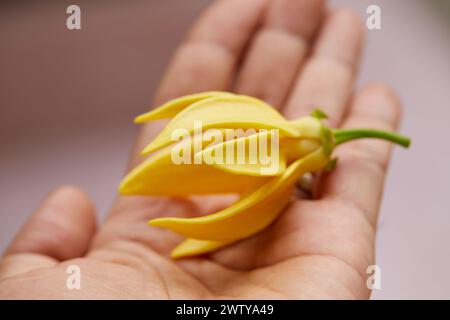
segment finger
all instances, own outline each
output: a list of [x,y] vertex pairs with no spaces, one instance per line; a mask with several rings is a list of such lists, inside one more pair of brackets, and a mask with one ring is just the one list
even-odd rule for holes
[[7,250],[5,255],[22,254],[37,254],[60,260],[64,260],[82,256],[86,252],[95,231],[95,214],[92,203],[84,193],[77,188],[68,186],[66,187],[61,187],[49,195],[42,204],[40,208],[34,213],[21,229]]
[[[333,198],[356,205],[366,215],[368,220],[375,227],[381,199],[387,166],[390,159],[392,144],[384,141],[367,139],[349,142],[337,148],[335,154],[338,158],[338,165],[329,175],[325,176],[322,185],[322,196],[329,199]],[[349,114],[342,125],[346,128],[372,128],[393,131],[397,128],[401,114],[399,100],[389,87],[382,85],[373,85],[365,88],[355,95]]]
[[310,41],[317,28],[322,17],[324,0],[276,0],[271,3],[265,14],[263,25],[256,34],[238,76],[235,91],[262,99],[274,106],[280,108],[283,104],[297,72],[306,55]]
[[288,118],[296,118],[308,114],[314,109],[319,108],[329,114],[330,125],[337,125],[344,113],[346,104],[351,92],[363,42],[364,34],[362,24],[358,16],[351,11],[344,9],[339,9],[330,12],[324,22],[313,50],[311,57],[305,65],[298,78],[287,104],[285,113]]
[[[247,0],[244,6],[241,0],[222,0],[214,3],[197,22],[177,51],[156,93],[155,102],[156,106],[175,97],[197,92],[213,90],[227,90],[235,71],[235,66],[242,52],[258,23],[266,4],[266,0]],[[161,127],[150,123],[144,127],[138,139],[133,153],[132,164],[136,164],[141,158],[139,152],[150,140]]]

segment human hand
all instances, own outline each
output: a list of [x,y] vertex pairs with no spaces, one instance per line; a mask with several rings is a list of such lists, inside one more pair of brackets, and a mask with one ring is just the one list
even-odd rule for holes
[[[221,198],[212,197],[200,202],[195,200],[141,197],[118,197],[105,223],[96,230],[94,209],[86,195],[75,187],[63,187],[52,193],[16,236],[0,263],[0,298],[160,299],[239,298],[243,299],[300,298],[368,298],[370,293],[366,286],[366,268],[374,262],[374,238],[385,173],[390,156],[390,145],[385,141],[354,141],[336,149],[339,165],[330,173],[322,175],[314,199],[295,200],[271,226],[258,234],[207,256],[172,261],[168,253],[182,238],[164,229],[148,228],[147,220],[162,216],[192,216],[221,209],[224,204]],[[382,85],[372,85],[356,92],[352,90],[363,40],[363,28],[357,16],[346,10],[331,10],[326,13],[322,1],[300,0],[247,0],[244,7],[242,0],[223,0],[217,2],[201,17],[179,49],[161,84],[155,99],[156,105],[175,97],[195,92],[214,90],[229,90],[258,97],[279,108],[289,119],[301,116],[318,107],[327,112],[331,126],[364,127],[394,130],[400,118],[399,103],[390,89]],[[130,163],[130,169],[140,161],[138,153],[159,129],[154,123],[144,127],[137,141]],[[68,265],[79,265],[82,281],[80,290],[66,289],[67,270]]]

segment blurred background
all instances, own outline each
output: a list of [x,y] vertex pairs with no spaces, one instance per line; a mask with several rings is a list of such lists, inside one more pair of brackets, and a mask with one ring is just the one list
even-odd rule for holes
[[[190,24],[210,0],[135,0],[126,2],[117,0],[99,1],[4,1],[0,3],[0,252],[4,249],[17,230],[48,192],[61,184],[77,184],[87,191],[95,203],[101,220],[110,206],[126,164],[128,154],[138,127],[132,124],[133,117],[149,108],[154,90],[168,60]],[[373,299],[450,298],[450,145],[448,141],[450,137],[450,1],[422,0],[383,0],[332,1],[331,5],[352,7],[365,21],[367,5],[376,4],[381,7],[382,30],[368,31],[368,43],[357,86],[372,81],[385,81],[397,90],[404,104],[405,114],[401,132],[412,137],[413,146],[408,152],[396,147],[382,205],[377,244],[377,263],[382,269],[382,289],[374,292]],[[82,29],[73,32],[66,29],[66,7],[75,3],[81,7]]]

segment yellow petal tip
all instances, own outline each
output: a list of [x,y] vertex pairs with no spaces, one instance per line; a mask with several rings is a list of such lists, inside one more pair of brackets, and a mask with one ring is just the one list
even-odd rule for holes
[[126,195],[131,194],[134,192],[133,188],[133,184],[132,180],[130,180],[129,176],[126,176],[121,182],[118,187],[118,192],[123,195]]
[[145,156],[155,151],[156,151],[157,148],[154,148],[152,144],[149,145],[142,150],[140,154],[143,156]]
[[153,219],[149,221],[148,220],[148,225],[149,225],[153,227],[160,227],[164,225],[164,221],[165,222],[169,219],[165,218],[155,218],[157,219]]
[[170,257],[175,260],[176,259],[178,259],[186,257],[186,255],[182,253],[184,252],[179,252],[175,249],[170,253]]
[[118,192],[121,194],[126,194],[126,185],[123,181],[119,186],[118,188]]
[[144,113],[146,114],[142,114],[136,117],[135,116],[134,123],[136,124],[140,124],[150,120],[148,118],[148,113]]

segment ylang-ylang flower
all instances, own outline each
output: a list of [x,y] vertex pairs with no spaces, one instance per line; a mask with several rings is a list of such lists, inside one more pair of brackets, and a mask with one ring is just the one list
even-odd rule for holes
[[142,153],[151,155],[128,174],[120,184],[120,192],[125,195],[182,196],[224,194],[234,193],[239,195],[239,199],[228,207],[216,213],[194,218],[182,218],[170,217],[153,219],[148,223],[152,226],[166,228],[187,238],[172,251],[172,258],[192,256],[210,252],[255,234],[270,225],[290,202],[297,180],[307,172],[318,172],[333,164],[332,151],[339,144],[350,140],[368,137],[385,139],[407,147],[410,139],[393,133],[368,129],[332,130],[323,123],[324,114],[318,110],[310,116],[288,121],[270,105],[256,98],[224,92],[206,92],[178,98],[136,118],[136,122],[140,123],[171,118],[163,130],[144,149]]

